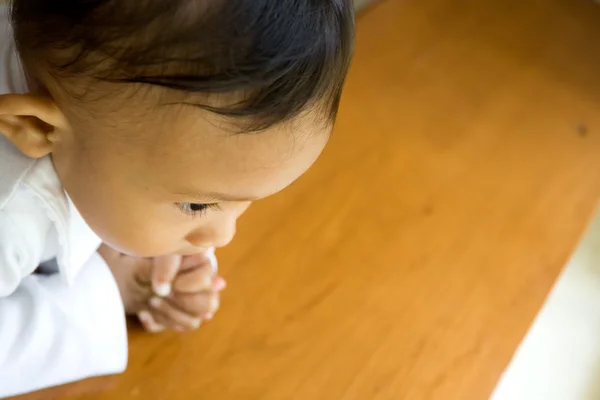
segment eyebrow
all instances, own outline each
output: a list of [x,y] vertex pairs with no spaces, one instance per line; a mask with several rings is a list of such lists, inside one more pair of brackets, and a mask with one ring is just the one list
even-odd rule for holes
[[191,198],[205,203],[208,201],[220,202],[218,201],[237,202],[254,201],[259,199],[259,197],[255,196],[234,195],[216,192],[196,193],[180,192],[175,195]]

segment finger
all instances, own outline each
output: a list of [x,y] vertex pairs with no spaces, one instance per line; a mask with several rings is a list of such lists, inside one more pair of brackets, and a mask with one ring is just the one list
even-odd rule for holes
[[151,277],[152,287],[155,293],[160,296],[164,297],[170,295],[172,282],[179,270],[181,265],[182,257],[177,255],[170,255],[168,256],[161,256],[154,258],[154,259]]
[[190,330],[197,329],[201,323],[201,319],[197,317],[188,314],[171,305],[167,300],[157,297],[150,298],[149,305],[153,310],[158,312],[156,316],[161,315],[167,319],[166,323],[170,326],[174,327],[178,326]]
[[220,276],[216,276],[213,280],[213,285],[212,289],[216,292],[220,292],[226,288],[227,287],[227,283],[225,279],[224,278]]
[[151,295],[154,291],[151,284],[152,274],[154,267],[154,259],[150,258],[139,258],[128,256],[121,255],[121,257],[126,258],[129,262],[133,270],[134,280],[137,285],[138,286],[144,289],[144,292],[149,291]]
[[146,331],[153,333],[157,333],[166,330],[166,326],[157,322],[152,314],[147,310],[143,310],[138,313],[138,317],[142,325]]
[[181,332],[183,332],[190,329],[188,329],[183,327],[176,324],[163,313],[161,311],[155,310],[152,309],[151,312],[155,321],[161,325],[166,327],[166,329],[169,329]]
[[173,285],[173,291],[178,294],[191,294],[203,292],[222,292],[227,286],[227,282],[222,276],[207,276],[205,271],[194,270],[177,276]]
[[213,247],[204,252],[183,257],[182,261],[181,270],[182,271],[206,265],[210,265],[215,274],[217,270],[217,262]]
[[190,315],[202,318],[206,318],[206,316],[217,312],[220,306],[220,297],[217,293],[211,292],[202,292],[200,293],[171,295],[168,300],[173,305],[182,311]]
[[193,293],[203,291],[208,291],[212,290],[214,278],[212,269],[210,265],[206,264],[204,266],[197,268],[188,270],[179,274],[173,283],[173,290],[178,293]]

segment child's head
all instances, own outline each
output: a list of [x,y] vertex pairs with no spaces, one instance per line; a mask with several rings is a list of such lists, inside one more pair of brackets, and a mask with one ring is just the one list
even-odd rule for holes
[[0,96],[0,130],[25,153],[35,158],[51,154],[63,185],[84,218],[103,240],[126,253],[145,256],[173,253],[193,253],[212,246],[224,246],[233,236],[236,220],[252,201],[278,192],[304,173],[320,154],[330,134],[351,55],[353,36],[353,16],[351,0],[12,0],[12,17],[17,46],[32,93],[24,95]]

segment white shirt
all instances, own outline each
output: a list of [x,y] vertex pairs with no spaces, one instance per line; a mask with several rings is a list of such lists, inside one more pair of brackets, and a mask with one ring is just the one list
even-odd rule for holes
[[[0,133],[0,398],[77,380],[92,376],[122,372],[127,363],[127,341],[125,316],[118,289],[111,272],[96,251],[101,241],[83,220],[63,190],[50,157],[34,160],[23,155]],[[27,92],[27,87],[15,50],[6,7],[0,5],[0,94]],[[45,267],[47,275],[32,274],[40,267]]]

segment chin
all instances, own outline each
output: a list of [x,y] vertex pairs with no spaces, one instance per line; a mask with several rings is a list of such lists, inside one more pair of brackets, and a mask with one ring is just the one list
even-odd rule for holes
[[102,241],[107,245],[117,251],[123,254],[131,257],[144,258],[151,258],[163,255],[170,254],[164,251],[152,251],[152,249],[136,249],[129,246],[124,245],[108,241]]

